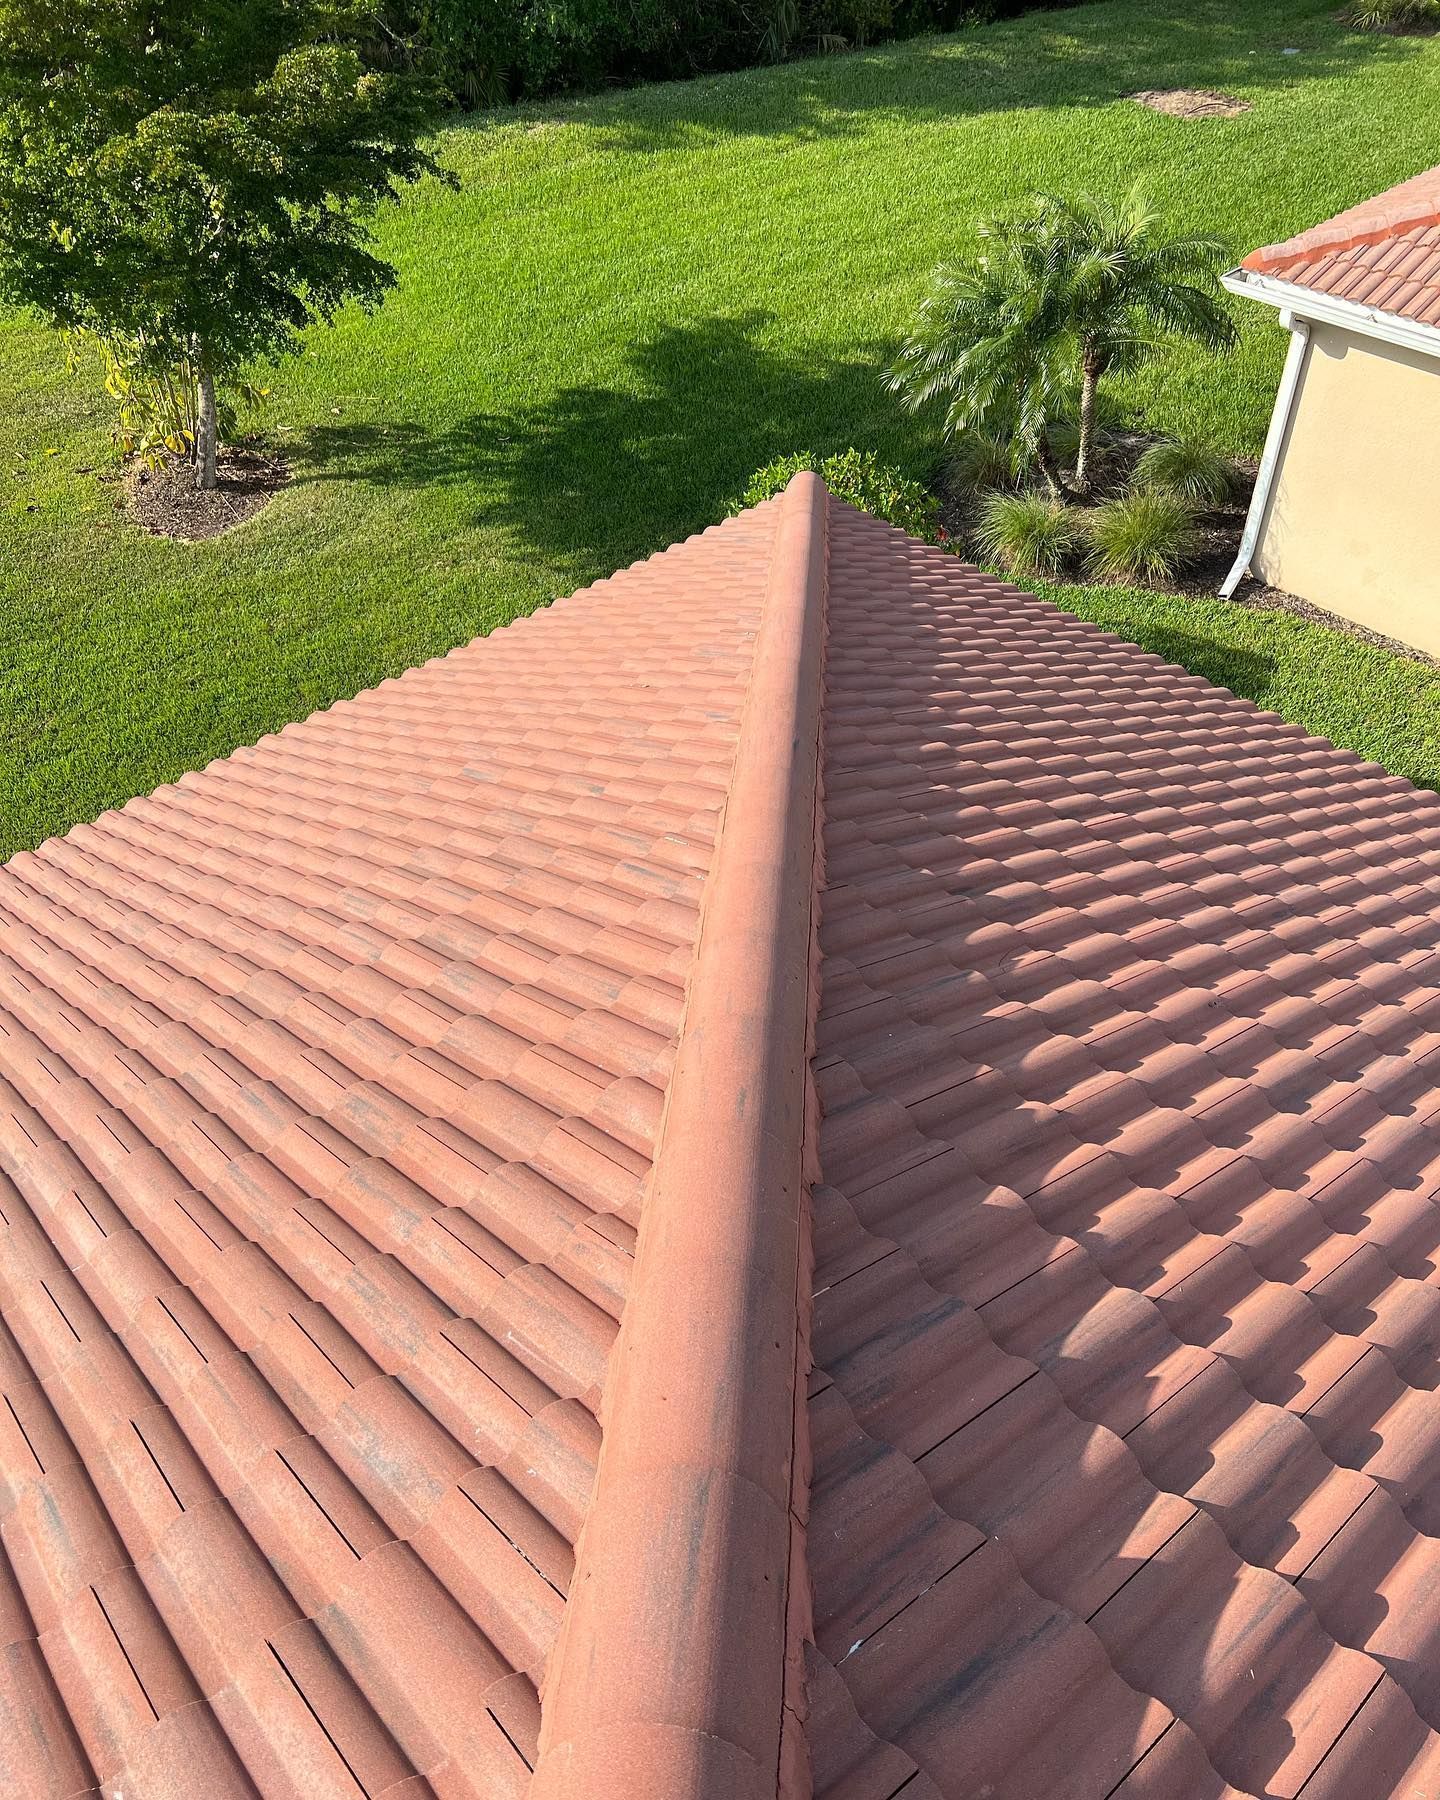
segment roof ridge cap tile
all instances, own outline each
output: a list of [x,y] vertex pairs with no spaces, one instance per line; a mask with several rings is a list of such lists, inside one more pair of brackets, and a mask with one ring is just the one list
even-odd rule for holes
[[1244,258],[1241,267],[1252,273],[1267,274],[1291,262],[1318,260],[1440,225],[1440,167],[1425,170],[1397,186],[1279,242],[1256,249]]
[[809,1198],[816,1110],[809,1063],[817,993],[818,777],[829,497],[817,475],[802,471],[782,496],[755,657],[651,1183],[643,1211],[634,1278],[610,1368],[601,1459],[559,1640],[548,1670],[532,1800],[765,1800],[807,1792],[802,1641],[811,1628],[803,1523],[810,1488],[805,1377],[808,1370]]

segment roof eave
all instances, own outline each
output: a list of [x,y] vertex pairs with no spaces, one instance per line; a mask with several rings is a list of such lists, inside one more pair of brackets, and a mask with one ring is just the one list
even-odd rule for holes
[[1318,323],[1329,324],[1440,360],[1440,328],[1269,276],[1237,267],[1221,275],[1222,284],[1229,292],[1276,307],[1279,311]]

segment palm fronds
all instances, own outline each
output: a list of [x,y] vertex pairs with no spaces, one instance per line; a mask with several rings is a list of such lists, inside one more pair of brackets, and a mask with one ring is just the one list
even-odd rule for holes
[[1216,282],[1225,247],[1211,237],[1168,234],[1152,201],[1137,186],[1123,200],[1038,194],[1019,210],[982,221],[959,259],[937,270],[911,330],[886,378],[912,411],[940,405],[945,433],[952,438],[969,431],[1009,435],[1047,465],[1047,421],[1069,415],[1078,418],[1077,485],[1083,487],[1095,426],[1097,385],[1107,373],[1130,369],[1154,355],[1167,338],[1180,337],[1217,351],[1230,347],[1237,334]]

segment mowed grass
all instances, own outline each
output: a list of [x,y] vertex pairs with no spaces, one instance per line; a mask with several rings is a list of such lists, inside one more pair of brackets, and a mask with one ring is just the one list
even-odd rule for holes
[[1286,613],[1250,609],[1214,599],[1198,599],[1111,588],[1079,588],[1027,583],[1058,605],[1282,716],[1424,787],[1440,788],[1440,668],[1384,650]]
[[[191,546],[142,536],[115,512],[107,413],[94,379],[67,376],[58,342],[31,321],[0,318],[0,855],[13,852],[713,522],[756,466],[792,448],[864,445],[924,476],[937,458],[932,431],[901,414],[877,380],[935,265],[978,215],[1036,188],[1121,190],[1143,176],[1175,225],[1220,233],[1238,256],[1352,203],[1436,160],[1440,43],[1347,33],[1331,0],[1110,0],[952,37],[464,123],[441,138],[462,190],[419,189],[383,221],[382,242],[400,270],[400,287],[377,316],[350,315],[277,373],[264,429],[292,458],[296,480],[262,515],[220,540]],[[1299,623],[1213,604],[1087,593],[1067,603],[1420,781],[1440,783],[1440,675]],[[1222,364],[1185,351],[1154,365],[1126,396],[1155,426],[1210,431],[1236,452],[1261,444],[1283,346],[1272,314],[1245,308],[1241,350]],[[1124,98],[1137,89],[1220,86],[1253,102],[1243,118],[1185,123],[1144,111]]]

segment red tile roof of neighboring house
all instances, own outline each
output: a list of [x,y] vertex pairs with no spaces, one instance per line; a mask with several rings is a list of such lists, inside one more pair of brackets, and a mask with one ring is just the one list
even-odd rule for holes
[[1440,1787],[1440,947],[1440,801],[1186,673],[838,504],[809,475],[768,506],[22,857],[0,871],[0,1617],[0,1791],[23,1795],[530,1795],[533,1800],[975,1800],[1419,1799]]
[[1246,270],[1423,324],[1440,325],[1440,170],[1439,166],[1286,241],[1252,252],[1241,265]]

